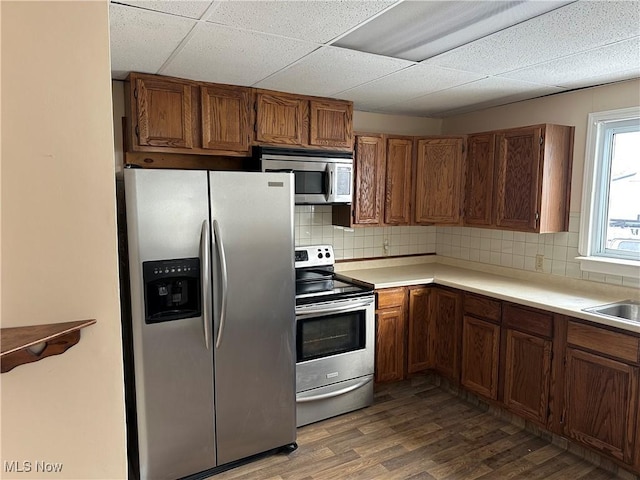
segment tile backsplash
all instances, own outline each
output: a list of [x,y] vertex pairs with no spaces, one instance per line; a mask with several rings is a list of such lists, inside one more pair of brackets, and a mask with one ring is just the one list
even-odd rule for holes
[[410,226],[346,228],[332,225],[332,206],[304,205],[296,205],[295,210],[295,244],[300,246],[326,243],[333,245],[336,259],[352,259],[382,257],[412,254],[436,253],[436,227],[418,226]]
[[[295,245],[308,245],[325,243],[333,245],[336,259],[350,259],[384,257],[412,254],[435,253],[440,256],[529,271],[636,288],[640,288],[640,278],[581,272],[579,263],[575,259],[578,255],[578,238],[580,213],[570,213],[569,232],[549,234],[538,234],[465,227],[411,226],[346,228],[331,225],[331,206],[300,205],[295,207]],[[538,255],[542,256],[540,270],[536,261]]]
[[[442,256],[499,266],[554,275],[638,288],[640,284],[639,278],[610,275],[581,271],[579,262],[575,259],[578,255],[578,239],[580,213],[570,213],[569,232],[546,234],[525,233],[508,231],[463,227],[437,227],[436,253]],[[541,269],[537,268],[536,259],[538,255],[542,256]]]

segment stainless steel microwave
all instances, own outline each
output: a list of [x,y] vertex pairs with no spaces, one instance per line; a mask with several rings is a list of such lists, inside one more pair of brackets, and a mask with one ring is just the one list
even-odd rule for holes
[[288,171],[294,173],[295,183],[295,204],[350,204],[353,196],[353,158],[352,153],[320,150],[287,149],[271,147],[254,147],[254,158],[258,160],[262,171]]

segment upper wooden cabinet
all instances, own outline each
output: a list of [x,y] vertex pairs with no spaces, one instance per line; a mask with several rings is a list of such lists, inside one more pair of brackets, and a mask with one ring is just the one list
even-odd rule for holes
[[388,136],[386,143],[386,169],[384,215],[384,223],[390,225],[406,225],[410,223],[411,201],[411,178],[413,151],[413,139],[410,137],[404,137]]
[[415,183],[414,195],[415,199],[414,220],[415,224],[459,224],[461,217],[463,166],[464,138],[460,137],[456,138],[422,139],[417,139],[417,150],[415,167],[414,171]]
[[215,84],[147,74],[131,73],[125,87],[125,97],[127,116],[127,152],[147,152],[220,156],[249,156],[252,144],[263,144],[350,151],[353,147],[353,103],[348,101],[318,98],[236,86]]
[[127,106],[130,127],[129,150],[136,152],[183,153],[205,155],[248,155],[252,137],[251,121],[252,89],[227,85],[209,84],[158,76],[132,73],[127,87],[129,91]]
[[543,124],[534,126],[477,134],[469,137],[469,150],[467,160],[467,174],[464,224],[475,226],[491,226],[496,228],[539,233],[567,231],[574,127]]
[[133,86],[131,93],[133,97],[132,102],[136,112],[136,122],[133,127],[134,135],[133,147],[163,147],[189,149],[193,148],[192,127],[192,91],[191,84],[169,79],[131,75],[131,82]]
[[349,150],[353,149],[353,137],[352,122],[353,106],[351,102],[345,101],[323,99],[259,90],[256,97],[256,142],[265,144],[322,148],[326,149]]
[[308,115],[308,100],[297,96],[272,92],[268,93],[261,92],[256,95],[256,118],[255,129],[257,142],[293,146],[291,145],[302,146],[308,133],[306,122]]
[[356,134],[355,141],[354,197],[351,205],[335,205],[332,209],[332,221],[334,225],[350,226],[407,225],[411,220],[411,177],[413,157],[413,137],[388,136],[383,134]]
[[464,217],[464,224],[472,226],[491,226],[493,217],[492,210],[493,201],[495,134],[484,134],[470,135],[467,139],[466,174]]
[[251,95],[249,89],[219,85],[200,86],[202,111],[202,129],[203,141],[202,148],[210,150],[219,150],[248,151],[250,143],[250,125],[251,117],[250,113]]
[[[383,221],[382,212],[384,204],[383,199],[386,170],[385,151],[385,139],[381,136],[363,136],[356,136],[355,148],[354,173],[355,186],[354,190],[353,209],[354,214],[353,223],[363,225],[369,224],[378,226]],[[348,211],[350,208],[345,206]]]
[[351,149],[353,144],[353,131],[352,124],[353,108],[352,103],[343,101],[317,100],[311,100],[309,110],[310,114],[309,123],[309,145],[321,147],[342,147],[346,149]]

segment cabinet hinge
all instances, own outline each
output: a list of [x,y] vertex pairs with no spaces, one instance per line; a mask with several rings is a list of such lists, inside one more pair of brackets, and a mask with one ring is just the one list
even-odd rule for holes
[[138,97],[138,91],[136,87],[134,90],[134,98],[137,99]]
[[559,423],[561,424],[564,424],[565,415],[564,412],[561,414],[560,421]]
[[539,144],[542,145],[543,145],[544,141],[544,140],[543,136],[540,136],[539,140]]
[[539,212],[536,212],[535,215],[535,219],[536,223],[538,223],[540,218],[540,216]]
[[135,132],[136,136],[140,137],[138,136],[140,135],[139,133],[139,127],[137,124],[135,127]]

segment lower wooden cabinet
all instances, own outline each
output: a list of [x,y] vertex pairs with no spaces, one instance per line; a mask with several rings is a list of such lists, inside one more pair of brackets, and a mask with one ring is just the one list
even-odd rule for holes
[[432,314],[429,331],[429,347],[432,352],[433,358],[432,362],[434,370],[444,376],[456,382],[460,379],[460,335],[462,316],[462,307],[461,294],[455,291],[434,287],[431,295],[433,303]]
[[402,380],[407,374],[432,370],[496,405],[501,406],[535,424],[589,448],[640,474],[640,335],[554,314],[543,310],[439,286],[415,286],[377,290],[375,380],[379,382]]
[[614,458],[626,464],[636,464],[636,469],[640,471],[640,460],[636,451],[640,443],[640,434],[637,430],[640,398],[639,387],[640,338],[618,332],[608,330],[570,320],[568,324],[567,342],[568,346],[565,358],[564,426],[566,436]]
[[465,315],[463,318],[462,337],[461,384],[471,391],[496,401],[498,392],[498,377],[500,334],[500,326],[496,324]]
[[554,329],[554,316],[549,312],[504,302],[503,309],[503,333],[504,339],[503,368],[504,376],[503,399],[505,406],[515,413],[535,422],[543,427],[547,427],[549,412],[552,352]]
[[513,412],[545,426],[548,419],[552,345],[550,340],[512,329],[506,329],[506,346],[504,360],[504,404]]
[[408,347],[407,358],[407,373],[415,373],[426,370],[430,367],[429,335],[428,330],[430,318],[430,302],[432,287],[413,287],[409,289],[409,305],[408,328],[407,343]]
[[384,382],[402,380],[405,375],[404,365],[405,361],[405,335],[406,311],[405,306],[406,290],[402,288],[394,288],[377,291],[376,330],[375,369],[375,382]]

